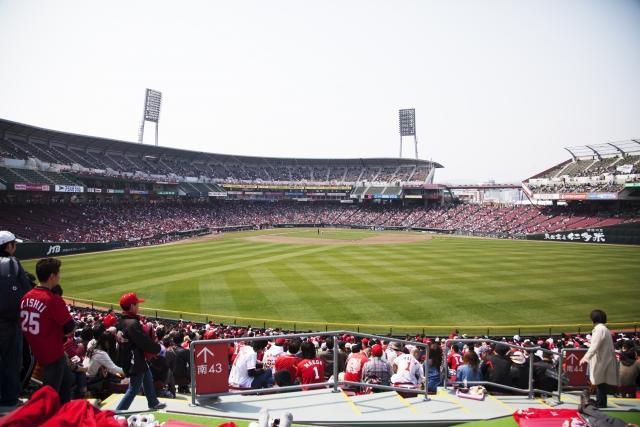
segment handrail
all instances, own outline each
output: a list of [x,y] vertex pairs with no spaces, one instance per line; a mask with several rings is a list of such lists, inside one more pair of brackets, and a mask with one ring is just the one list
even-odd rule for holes
[[[384,390],[391,390],[403,392],[407,392],[406,388],[359,382],[338,380],[338,336],[345,334],[366,338],[382,340],[390,340],[389,337],[341,330],[324,332],[288,334],[265,336],[246,337],[191,341],[190,346],[191,390],[191,404],[196,406],[196,395],[202,398],[215,397],[233,394],[267,394],[285,391],[295,391],[302,390],[303,386],[299,385],[261,389],[242,390],[234,393],[229,392],[200,395],[196,394],[195,356],[194,346],[200,344],[226,344],[238,342],[271,340],[277,338],[289,339],[316,336],[330,336],[334,338],[333,355],[333,380],[314,384],[305,384],[304,388],[320,388],[333,385],[333,392],[339,392],[338,387],[342,385],[353,385],[361,387],[369,387]],[[415,390],[416,394],[424,392],[424,400],[429,401],[427,385],[429,350],[429,345],[425,343],[399,339],[391,339],[393,341],[425,348],[426,356],[423,365],[425,382],[423,390]]]
[[[526,347],[518,345],[490,339],[454,339],[445,340],[443,360],[443,368],[446,372],[443,383],[443,388],[447,388],[448,373],[446,355],[446,350],[450,343],[462,342],[463,343],[485,343],[502,344],[511,348],[520,350],[529,354],[528,389],[523,389],[487,381],[472,382],[476,384],[488,385],[516,392],[527,392],[529,400],[533,398],[536,392],[541,393],[553,394],[554,393],[533,388],[533,353],[539,351],[552,354],[554,356],[558,356],[558,379],[557,400],[558,404],[562,403],[561,399],[562,389],[562,374],[563,356],[561,351],[557,353],[539,346]],[[461,382],[457,381],[452,384],[461,384]]]

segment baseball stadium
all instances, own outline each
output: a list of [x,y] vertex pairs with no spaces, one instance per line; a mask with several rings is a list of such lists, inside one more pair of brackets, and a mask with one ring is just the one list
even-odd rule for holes
[[[134,291],[145,298],[139,313],[159,324],[175,325],[186,345],[199,339],[232,340],[245,336],[347,332],[338,336],[355,349],[360,336],[426,342],[447,338],[501,340],[513,345],[550,340],[560,348],[587,345],[591,326],[584,317],[594,306],[612,313],[607,324],[621,335],[638,338],[637,284],[640,277],[640,212],[638,182],[640,175],[640,141],[632,140],[592,147],[568,147],[571,158],[514,185],[489,184],[458,187],[434,183],[434,175],[443,165],[435,161],[390,158],[310,159],[232,156],[137,144],[51,130],[0,119],[2,226],[22,241],[15,252],[27,271],[35,271],[38,258],[56,257],[63,261],[64,299],[80,323],[92,324],[118,308],[121,295]],[[412,421],[399,417],[396,422],[453,423],[483,418],[480,409],[470,417],[417,417]],[[217,422],[226,410],[240,420],[253,417],[235,408],[244,401],[230,400],[225,409],[213,409],[204,422]],[[516,190],[520,201],[509,205],[486,200],[489,193]],[[359,425],[374,422],[358,409],[339,416],[340,423]],[[295,420],[332,425],[337,421],[315,413],[307,418],[296,413]],[[361,393],[347,383],[342,388],[358,399]],[[406,404],[434,402],[409,395]],[[360,405],[348,395],[340,404]],[[391,404],[389,417],[399,416]]]
[[0,427],[388,427],[627,427],[640,425],[640,105],[640,4],[639,0],[519,1],[364,0],[305,2],[288,0],[188,1],[0,0]]

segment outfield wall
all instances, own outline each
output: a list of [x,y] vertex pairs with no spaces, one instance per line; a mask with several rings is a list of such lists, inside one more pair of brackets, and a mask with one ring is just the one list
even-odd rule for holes
[[[629,223],[606,227],[582,229],[550,233],[527,235],[509,235],[505,233],[481,233],[429,228],[415,228],[396,226],[378,226],[362,224],[349,225],[335,224],[289,223],[268,225],[275,228],[328,228],[362,229],[380,231],[390,230],[397,231],[425,231],[443,234],[450,234],[497,238],[504,238],[555,241],[580,243],[617,244],[623,244],[640,245],[640,223]],[[234,226],[218,227],[158,234],[145,239],[99,243],[60,243],[56,242],[42,243],[27,242],[18,245],[16,256],[20,259],[28,259],[103,251],[135,246],[139,246],[141,242],[152,244],[156,241],[167,236],[185,238],[209,234],[213,232],[229,232],[255,230],[255,225],[238,225]]]
[[640,223],[636,222],[605,227],[598,227],[546,233],[527,235],[527,240],[541,240],[580,243],[613,244],[623,244],[640,245]]

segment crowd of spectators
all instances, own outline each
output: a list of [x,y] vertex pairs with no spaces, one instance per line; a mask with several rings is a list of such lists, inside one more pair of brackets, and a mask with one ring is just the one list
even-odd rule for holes
[[[553,336],[493,337],[499,344],[480,342],[473,344],[454,343],[445,347],[445,339],[488,338],[463,335],[454,330],[448,337],[417,335],[385,338],[381,340],[361,338],[348,334],[338,336],[338,380],[397,386],[417,390],[426,388],[434,393],[445,377],[462,387],[465,382],[488,381],[523,389],[528,389],[529,362],[534,364],[534,388],[550,391],[557,389],[557,378],[549,375],[548,368],[557,369],[558,352],[564,348],[589,348],[591,335],[587,334]],[[161,346],[158,355],[148,355],[156,394],[165,397],[175,397],[176,393],[190,393],[189,342],[200,339],[233,338],[247,337],[246,341],[229,346],[230,389],[248,389],[280,387],[298,384],[309,390],[313,384],[333,380],[333,337],[313,336],[306,338],[283,339],[278,336],[293,332],[279,329],[150,318],[142,318],[143,329]],[[119,353],[124,334],[118,328],[119,313],[75,306],[67,306],[77,326],[75,335],[66,339],[65,350],[74,369],[76,381],[75,397],[92,396],[105,399],[110,393],[125,391],[127,385],[122,367],[125,362]],[[617,333],[612,336],[620,363],[621,393],[634,395],[639,380],[640,363],[636,349],[640,348],[640,338],[637,334]],[[538,346],[551,352],[530,352],[512,349],[507,345]],[[346,392],[362,394],[377,391],[371,387],[345,386]],[[426,345],[429,349],[428,371],[424,373],[425,347],[410,344],[404,345],[398,339]],[[268,336],[269,340],[256,341],[250,338]]]
[[516,235],[561,231],[582,228],[611,225],[640,220],[640,209],[626,207],[597,210],[590,206],[573,205],[552,207],[463,204],[440,207],[406,206],[374,203],[354,205],[336,203],[260,202],[227,201],[208,203],[149,202],[102,204],[75,204],[8,206],[0,206],[0,221],[23,238],[35,241],[64,242],[104,242],[117,241],[164,242],[179,238],[170,234],[182,231],[204,229],[215,230],[220,227],[243,226],[262,228],[280,224],[297,224],[419,228],[477,233]]

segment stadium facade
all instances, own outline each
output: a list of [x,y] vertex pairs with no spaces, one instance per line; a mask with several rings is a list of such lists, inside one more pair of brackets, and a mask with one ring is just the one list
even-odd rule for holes
[[[633,140],[607,145],[568,149],[572,158],[523,181],[522,190],[528,199],[524,205],[468,204],[454,197],[448,186],[433,183],[435,171],[443,165],[432,161],[396,158],[317,159],[240,156],[183,150],[60,132],[0,119],[0,197],[4,205],[11,206],[0,219],[28,240],[60,243],[111,243],[115,241],[156,242],[201,232],[239,227],[257,228],[275,226],[336,226],[408,229],[499,237],[606,243],[640,243],[640,142]],[[170,211],[178,218],[189,217],[191,222],[172,220],[160,230],[142,230],[137,233],[95,232],[102,222],[92,216],[106,215],[107,224],[118,218],[122,228],[134,229],[135,219],[122,220],[122,208],[91,209],[97,205],[120,205],[151,223],[160,218],[166,222]],[[63,207],[60,222],[43,225],[41,218],[51,203]],[[92,223],[90,230],[82,222]]]

